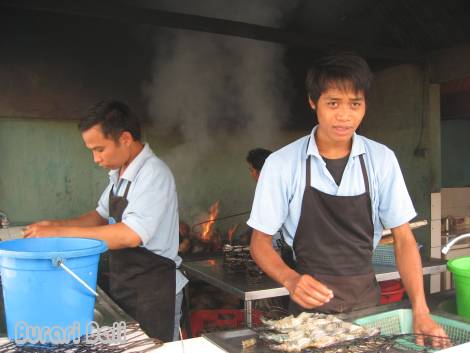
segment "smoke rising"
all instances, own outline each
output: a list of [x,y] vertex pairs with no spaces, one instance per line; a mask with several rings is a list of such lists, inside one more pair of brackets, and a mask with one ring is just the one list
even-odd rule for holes
[[[194,209],[196,205],[205,210],[215,199],[222,199],[222,213],[242,211],[251,206],[253,187],[246,171],[245,157],[248,150],[257,147],[276,148],[281,134],[280,128],[283,121],[289,118],[288,96],[290,84],[284,62],[284,49],[281,45],[243,38],[185,30],[159,29],[156,35],[156,52],[151,82],[144,89],[149,103],[148,107],[155,131],[160,135],[178,135],[178,144],[158,154],[169,164],[176,177],[181,209],[185,210]],[[293,6],[292,2],[278,1],[245,1],[212,0],[201,2],[188,2],[187,6],[171,1],[159,3],[168,10],[277,27],[281,26],[282,16]],[[230,205],[224,204],[224,200],[230,200]],[[240,177],[244,181],[235,181]]]

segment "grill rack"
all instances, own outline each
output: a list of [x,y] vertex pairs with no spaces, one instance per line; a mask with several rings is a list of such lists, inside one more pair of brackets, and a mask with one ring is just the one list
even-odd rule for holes
[[250,247],[245,245],[237,245],[225,244],[223,247],[223,266],[224,270],[235,273],[244,273],[250,276],[254,277],[258,277],[264,275],[264,273],[258,266],[252,258],[250,252]]

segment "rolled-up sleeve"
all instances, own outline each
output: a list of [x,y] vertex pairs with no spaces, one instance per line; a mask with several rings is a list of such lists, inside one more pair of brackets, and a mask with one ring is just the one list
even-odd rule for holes
[[417,215],[408,192],[402,173],[395,155],[391,150],[387,149],[387,155],[383,159],[381,172],[379,182],[379,216],[381,221],[386,228],[393,228],[399,226],[408,222]]
[[173,179],[170,173],[165,169],[160,170],[154,170],[151,175],[134,182],[133,200],[126,208],[122,218],[122,222],[132,229],[141,238],[143,246],[146,246],[153,235],[155,230],[162,221],[162,218],[166,213],[169,206],[169,196],[175,193],[175,187]]
[[282,168],[282,159],[272,154],[266,161],[262,169],[257,185],[255,195],[249,220],[246,222],[250,227],[267,234],[273,235],[279,230],[286,219],[288,213],[289,201],[288,182]]
[[109,193],[111,189],[112,185],[111,182],[106,189],[105,189],[100,198],[98,202],[96,210],[101,217],[107,220],[109,217]]

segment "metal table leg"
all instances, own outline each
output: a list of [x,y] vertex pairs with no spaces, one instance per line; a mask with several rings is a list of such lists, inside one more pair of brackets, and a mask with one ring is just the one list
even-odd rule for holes
[[250,300],[245,300],[244,302],[245,320],[246,327],[251,328],[252,326],[252,301]]
[[[186,329],[187,337],[191,338],[193,337],[191,324],[190,319],[190,304],[189,289],[189,285],[186,285],[183,289],[183,294],[182,313],[182,317],[183,325],[179,325],[184,327]],[[185,272],[185,276],[187,276],[186,274]]]

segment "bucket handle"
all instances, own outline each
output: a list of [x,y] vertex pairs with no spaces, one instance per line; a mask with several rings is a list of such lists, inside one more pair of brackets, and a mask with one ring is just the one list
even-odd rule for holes
[[99,296],[97,292],[95,291],[84,281],[70,269],[64,264],[64,260],[61,258],[53,258],[52,261],[53,265],[61,268],[70,275],[81,284],[89,291],[94,295],[97,297]]

